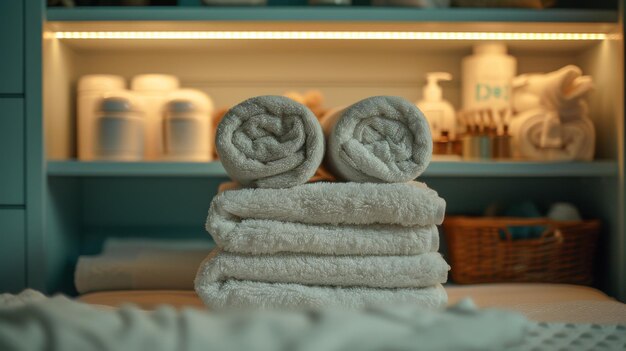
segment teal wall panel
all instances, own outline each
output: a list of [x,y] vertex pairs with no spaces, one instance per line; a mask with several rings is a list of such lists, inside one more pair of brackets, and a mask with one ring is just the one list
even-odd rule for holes
[[25,270],[26,266],[25,259],[25,214],[24,210],[18,209],[0,209],[0,293],[5,292],[18,292],[25,288],[26,284]]
[[4,0],[0,2],[0,94],[5,93],[23,93],[24,87],[23,81],[24,69],[24,0]]
[[45,264],[41,271],[35,272],[46,277],[45,290],[50,293],[61,291],[71,294],[75,294],[73,280],[75,264],[79,253],[80,245],[82,241],[80,229],[80,220],[82,216],[81,187],[81,180],[74,178],[52,178],[48,180],[46,210],[47,208],[45,247]]
[[102,242],[109,237],[189,238],[211,240],[204,227],[210,203],[220,183],[229,180],[225,177],[211,178],[197,177],[189,178],[168,177],[106,178],[82,178],[82,211],[81,215],[82,253],[94,253],[99,252]]
[[24,25],[24,92],[25,100],[24,104],[25,154],[24,158],[26,182],[25,190],[26,214],[27,262],[27,285],[33,289],[45,290],[45,269],[46,245],[44,229],[45,223],[45,181],[46,177],[45,170],[43,124],[42,68],[42,41],[43,25],[45,14],[45,0],[20,0],[24,5],[25,20]]
[[11,98],[0,98],[0,205],[19,205],[24,204],[24,122],[23,99]]

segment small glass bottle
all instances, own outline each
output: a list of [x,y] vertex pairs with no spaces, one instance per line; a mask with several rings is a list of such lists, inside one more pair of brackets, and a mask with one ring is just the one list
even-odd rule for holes
[[443,130],[442,129],[440,139],[433,142],[433,155],[449,155],[453,154],[452,146],[452,142],[449,138],[449,133],[447,130]]
[[508,126],[505,125],[503,128],[503,133],[494,137],[492,143],[492,157],[495,159],[507,159],[511,158],[511,137],[508,132]]
[[476,134],[477,129],[474,125],[469,125],[465,134],[462,139],[462,155],[464,159],[473,159],[477,157],[477,142],[478,138]]

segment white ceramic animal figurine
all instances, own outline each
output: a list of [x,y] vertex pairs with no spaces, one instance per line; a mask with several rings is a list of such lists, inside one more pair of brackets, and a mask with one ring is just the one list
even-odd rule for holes
[[571,64],[556,71],[544,74],[526,74],[516,77],[513,83],[513,94],[512,98],[514,117],[511,123],[511,129],[514,157],[536,160],[567,161],[572,160],[592,160],[595,150],[595,130],[592,122],[588,116],[588,106],[584,96],[593,88],[593,82],[591,76],[584,76],[580,68]]

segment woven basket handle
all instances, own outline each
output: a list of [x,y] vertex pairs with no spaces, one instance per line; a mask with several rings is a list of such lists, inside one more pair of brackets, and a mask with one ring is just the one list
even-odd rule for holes
[[553,226],[551,226],[541,235],[540,240],[544,241],[553,240],[559,245],[563,243],[564,239],[562,232],[560,229]]
[[509,241],[513,241],[513,236],[509,229],[510,227],[523,226],[547,226],[546,230],[543,232],[539,238],[535,238],[534,240],[539,240],[543,242],[553,240],[558,244],[562,244],[564,240],[562,233],[560,229],[544,219],[540,219],[538,220],[532,220],[530,221],[526,220],[515,223],[507,223],[507,225],[500,228],[501,231],[503,231],[506,237],[505,240]]

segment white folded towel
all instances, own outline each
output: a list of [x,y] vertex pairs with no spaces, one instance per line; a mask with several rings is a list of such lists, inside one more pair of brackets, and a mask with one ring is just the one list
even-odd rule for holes
[[[412,298],[418,300],[428,296],[429,306],[434,302],[445,302],[439,293],[432,290],[433,286],[446,282],[449,267],[439,253],[430,253],[414,256],[329,256],[297,254],[249,255],[224,252],[216,248],[201,265],[195,281],[196,291],[208,307],[216,308],[249,304],[259,307],[291,305],[299,301],[310,307],[316,301],[341,305],[355,306],[371,302],[384,302],[383,297],[396,301]],[[425,287],[431,287],[431,290],[421,290]]]
[[373,224],[369,225],[337,225],[307,224],[272,220],[236,217],[225,211],[219,211],[219,205],[215,201],[210,208],[206,231],[210,232],[216,243],[227,251],[232,252],[255,254],[266,254],[282,252],[311,253],[333,255],[414,255],[429,252],[436,252],[439,247],[439,234],[436,225],[407,227],[398,225]]
[[[443,223],[445,209],[445,201],[423,183],[414,182],[400,183],[326,183],[322,182],[301,185],[285,189],[247,189],[223,191],[214,198],[212,203],[213,211],[226,218],[268,220],[309,224],[338,225],[356,225],[387,224],[409,226],[426,226]],[[210,215],[207,230],[211,231]]]
[[[128,246],[123,246],[124,240],[116,240],[105,244],[103,254],[95,256],[80,256],[75,269],[75,286],[79,293],[110,290],[164,289],[177,290],[192,290],[195,275],[200,264],[209,253],[213,245],[208,241],[167,241],[133,240],[128,242]],[[189,245],[197,245],[197,247],[189,247]]]
[[416,288],[430,286],[447,281],[447,274],[450,268],[439,253],[429,253],[413,256],[334,256],[294,254],[252,255],[230,253],[215,248],[202,264],[198,272],[197,280],[221,283],[225,280],[247,280],[272,283],[296,283],[309,285],[352,286],[359,286],[377,288]]
[[397,304],[408,304],[416,308],[441,308],[447,304],[447,293],[441,284],[423,288],[408,288],[386,289],[359,287],[310,286],[291,283],[270,283],[251,281],[228,280],[222,283],[213,282],[212,284],[198,285],[195,290],[210,310],[237,309],[285,309],[292,310],[312,308],[344,308],[355,309],[370,306]]

